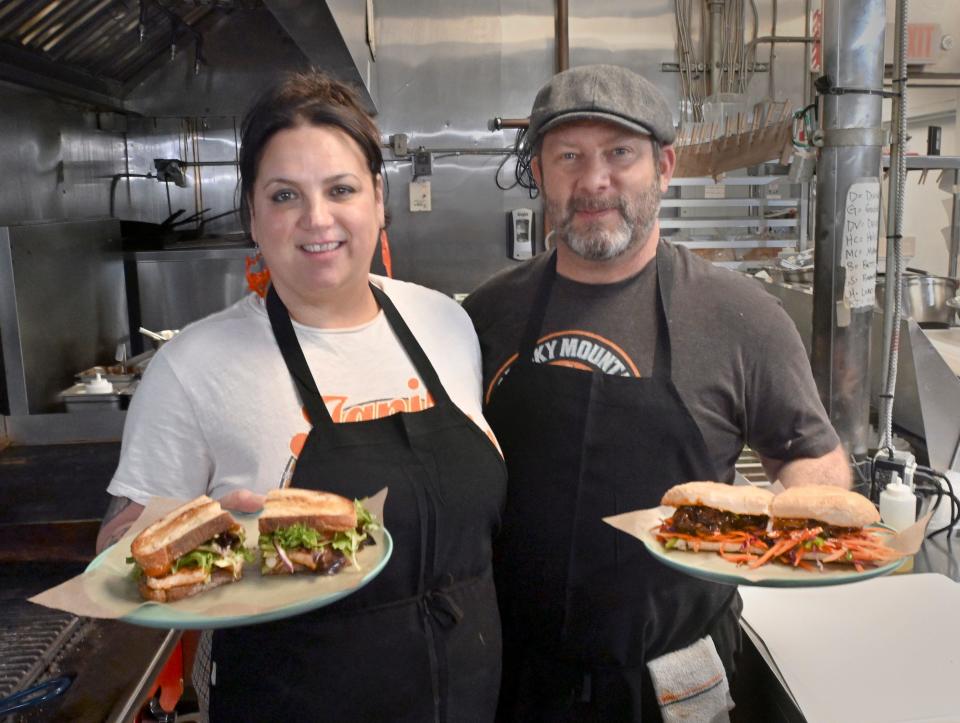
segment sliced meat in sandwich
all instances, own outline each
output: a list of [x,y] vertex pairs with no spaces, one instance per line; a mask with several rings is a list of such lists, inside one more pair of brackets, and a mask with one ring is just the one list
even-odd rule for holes
[[774,495],[768,491],[748,485],[736,486],[714,482],[696,481],[674,486],[665,493],[660,503],[677,508],[674,514],[663,522],[656,532],[656,537],[669,549],[736,553],[763,552],[767,548],[763,538],[769,521],[770,505]]
[[244,529],[218,502],[206,496],[201,496],[175,509],[143,530],[131,543],[132,557],[127,560],[135,563],[139,590],[144,599],[162,602],[172,602],[242,578],[243,561],[252,559],[252,555],[244,548]]
[[259,545],[262,557],[261,572],[265,574],[292,574],[299,571],[321,574],[336,574],[346,564],[356,564],[356,554],[362,546],[373,542],[368,532],[376,527],[371,516],[361,504],[332,493],[293,488],[271,490],[266,497],[264,508],[259,519]]
[[757,564],[773,559],[797,566],[812,567],[811,563],[819,565],[830,563],[851,564],[860,571],[866,566],[882,565],[903,555],[883,544],[879,531],[869,527],[880,521],[879,512],[870,500],[859,494],[836,486],[810,485],[789,488],[775,497],[771,505],[771,530],[768,536],[772,546]]

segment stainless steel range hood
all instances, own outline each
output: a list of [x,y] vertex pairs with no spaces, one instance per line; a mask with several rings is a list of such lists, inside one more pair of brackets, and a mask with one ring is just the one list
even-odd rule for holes
[[148,115],[171,116],[242,113],[262,87],[284,71],[316,66],[355,86],[370,109],[375,111],[375,67],[366,45],[366,3],[362,0],[99,0],[5,0],[0,5],[0,79],[89,103],[99,108]]

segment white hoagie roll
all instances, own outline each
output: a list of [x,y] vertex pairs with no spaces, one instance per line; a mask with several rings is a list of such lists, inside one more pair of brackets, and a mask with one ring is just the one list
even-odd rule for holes
[[819,485],[792,487],[775,496],[771,505],[771,516],[775,519],[807,519],[822,522],[835,527],[863,527],[880,521],[879,512],[870,500],[860,494],[835,486]]
[[767,490],[748,485],[736,486],[714,482],[694,481],[674,486],[665,493],[661,501],[662,504],[675,507],[688,506],[701,506],[744,515],[769,515],[771,502],[774,498],[773,494]]

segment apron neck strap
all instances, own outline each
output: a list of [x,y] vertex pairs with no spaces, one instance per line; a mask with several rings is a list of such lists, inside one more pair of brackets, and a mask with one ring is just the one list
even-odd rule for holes
[[[288,370],[294,382],[301,400],[314,426],[332,427],[334,423],[323,400],[299,343],[288,311],[272,285],[266,297],[266,308],[274,335]],[[384,292],[371,283],[370,288],[393,331],[437,404],[449,401],[449,397],[434,368],[390,299]]]
[[[669,328],[669,319],[674,282],[672,253],[667,244],[659,241],[656,255],[657,287],[657,317],[658,329],[652,377],[671,378],[672,374]],[[533,364],[533,354],[546,312],[555,279],[557,275],[557,252],[555,248],[542,273],[522,337],[519,349],[518,364]]]
[[557,250],[553,249],[540,278],[535,296],[527,318],[527,322],[522,336],[519,349],[518,364],[527,364],[532,363],[533,352],[542,326],[556,274],[557,262]]
[[297,389],[301,401],[304,406],[313,425],[333,425],[333,422],[319,392],[298,340],[288,312],[272,284],[266,296],[266,307],[273,333],[286,365]]
[[371,283],[370,287],[376,300],[383,311],[393,331],[434,399],[435,404],[450,402],[449,396],[441,382],[435,369],[426,354],[387,294],[378,287]]
[[658,326],[652,376],[658,378],[672,379],[672,363],[669,320],[674,282],[673,259],[672,254],[666,243],[658,242],[656,261],[658,298],[657,311],[657,320]]

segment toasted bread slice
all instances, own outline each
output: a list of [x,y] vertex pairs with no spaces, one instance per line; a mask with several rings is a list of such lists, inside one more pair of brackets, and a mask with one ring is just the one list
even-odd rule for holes
[[352,501],[336,494],[311,490],[292,488],[272,490],[267,494],[263,511],[258,521],[260,533],[270,533],[282,528],[300,523],[321,531],[337,532],[354,529],[357,524],[356,510]]
[[209,579],[205,581],[182,585],[166,589],[156,589],[149,587],[144,577],[139,580],[138,587],[141,595],[144,599],[159,602],[172,602],[189,597],[219,586],[236,581],[231,571],[214,568]]
[[220,503],[206,496],[201,496],[175,509],[143,530],[131,543],[132,556],[148,576],[159,577],[169,572],[175,560],[220,533],[241,527],[234,518],[220,507]]
[[662,498],[661,504],[677,507],[684,506],[702,506],[743,515],[770,515],[770,506],[775,496],[767,490],[748,485],[737,486],[715,482],[695,481],[677,485],[669,489]]

